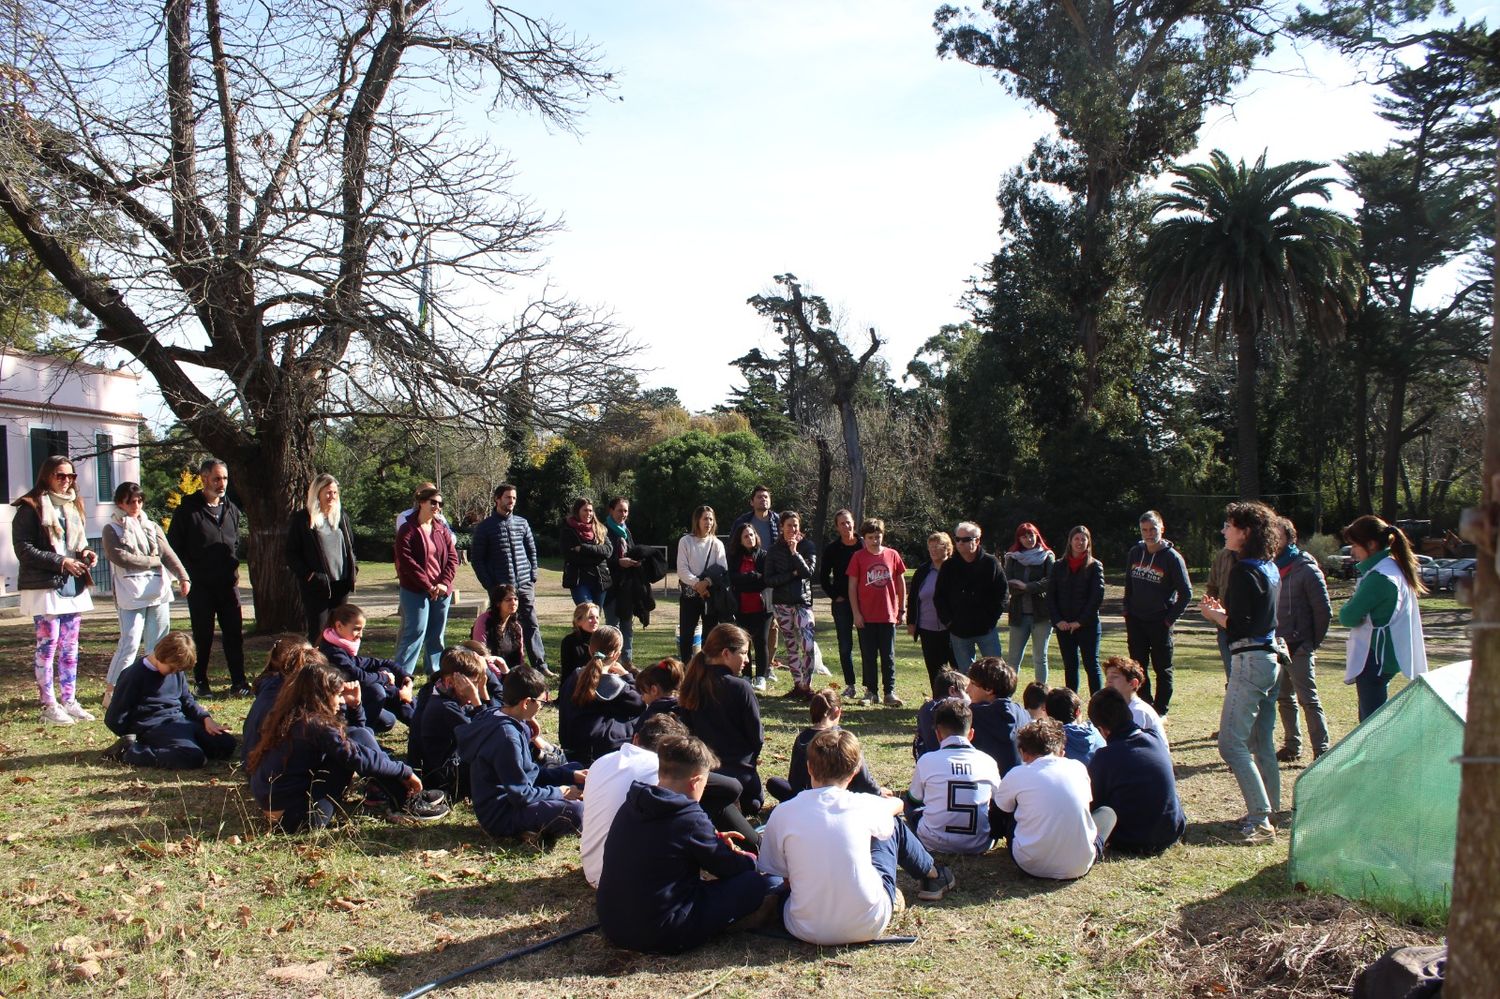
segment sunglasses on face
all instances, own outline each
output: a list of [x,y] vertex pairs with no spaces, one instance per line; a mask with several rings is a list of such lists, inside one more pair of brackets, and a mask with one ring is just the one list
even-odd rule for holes
[[957,543],[962,544],[978,543],[980,539],[979,537],[967,536],[961,536],[956,539]]
[[53,472],[53,478],[65,481],[75,481],[78,476],[74,473],[69,473]]
[[427,501],[428,505],[438,508],[442,508],[444,504],[442,500],[435,499],[431,499]]

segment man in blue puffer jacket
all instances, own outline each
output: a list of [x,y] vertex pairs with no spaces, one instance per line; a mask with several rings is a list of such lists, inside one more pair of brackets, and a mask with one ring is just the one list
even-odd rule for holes
[[503,482],[494,490],[494,512],[474,529],[469,552],[470,561],[480,583],[493,600],[493,591],[499,585],[508,584],[516,588],[518,610],[530,665],[545,675],[550,675],[540,632],[535,602],[535,586],[538,574],[539,560],[535,541],[529,522],[513,512],[517,501],[516,486]]

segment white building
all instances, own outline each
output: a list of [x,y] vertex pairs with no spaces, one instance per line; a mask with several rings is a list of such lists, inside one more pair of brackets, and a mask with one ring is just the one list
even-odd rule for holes
[[73,459],[79,493],[84,502],[89,540],[102,559],[94,574],[96,590],[110,591],[109,567],[102,557],[101,534],[113,511],[113,493],[119,482],[139,480],[138,428],[141,422],[138,376],[126,371],[117,371],[71,360],[0,348],[0,498],[0,595],[15,593],[18,567],[10,527],[16,511],[10,502],[33,487],[40,464],[51,454],[67,454]]

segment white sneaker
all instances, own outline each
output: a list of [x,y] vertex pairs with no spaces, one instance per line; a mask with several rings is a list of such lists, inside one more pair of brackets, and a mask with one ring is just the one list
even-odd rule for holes
[[879,703],[879,697],[876,691],[867,689],[860,699],[860,704],[866,706],[872,706]]
[[41,719],[45,724],[64,725],[73,725],[76,721],[59,705],[54,703],[41,708]]
[[820,660],[815,664],[814,673],[817,675],[831,675],[830,669]]
[[757,692],[765,692],[767,688],[766,677],[756,676],[752,682],[752,687]]
[[84,708],[75,698],[67,702],[62,705],[63,709],[70,717],[79,721],[92,721],[96,720],[96,716]]
[[857,690],[852,684],[843,689],[842,696],[843,700],[853,702],[859,695]]

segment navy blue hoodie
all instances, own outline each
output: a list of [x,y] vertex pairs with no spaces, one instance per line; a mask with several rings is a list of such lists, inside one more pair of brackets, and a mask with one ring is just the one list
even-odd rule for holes
[[[374,657],[353,655],[341,646],[321,640],[318,647],[333,668],[339,670],[347,679],[361,683],[361,700],[369,713],[383,709],[389,711],[397,718],[410,726],[414,717],[414,704],[401,702],[397,693],[404,675],[395,662]],[[390,672],[395,678],[395,683],[388,684],[378,675],[382,669]]]
[[117,735],[139,734],[168,723],[188,721],[200,723],[211,714],[198,703],[190,691],[183,672],[164,674],[149,666],[143,656],[121,673],[105,717],[106,726]]
[[1124,616],[1142,621],[1174,623],[1185,610],[1192,597],[1192,588],[1184,558],[1170,541],[1164,541],[1155,553],[1149,552],[1144,542],[1138,542],[1131,548],[1127,557],[1124,600]]
[[725,927],[703,926],[693,910],[706,889],[699,872],[706,871],[723,881],[756,870],[753,857],[737,852],[719,839],[711,821],[697,802],[675,791],[634,781],[611,826],[605,845],[602,871],[597,894],[597,911],[603,934],[615,945],[639,951],[674,952],[693,946]]
[[270,674],[257,684],[254,699],[247,713],[242,730],[241,745],[241,763],[247,762],[259,740],[261,728],[284,684],[284,677],[279,674]]
[[615,751],[632,738],[636,723],[645,709],[645,704],[630,681],[614,674],[606,673],[600,678],[595,697],[587,704],[581,705],[574,703],[573,696],[583,671],[579,670],[570,675],[562,684],[557,701],[559,742],[569,760],[587,765],[599,757]]
[[438,687],[427,697],[421,716],[412,724],[412,732],[419,737],[420,745],[419,765],[425,786],[445,790],[451,799],[456,800],[469,797],[468,770],[458,750],[456,731],[468,723],[479,708],[465,705]]
[[997,698],[992,701],[983,703],[975,702],[971,704],[973,732],[972,746],[994,758],[1002,777],[1021,762],[1016,742],[1016,736],[1020,728],[1032,720],[1024,708],[1009,698]]
[[266,810],[299,810],[305,807],[314,779],[335,770],[368,776],[405,780],[413,772],[406,765],[392,758],[375,744],[347,738],[335,725],[300,722],[292,728],[286,741],[267,752],[251,777],[251,791],[258,804]]
[[476,713],[468,723],[454,730],[460,756],[470,766],[470,786],[475,814],[482,827],[493,836],[511,836],[521,833],[520,814],[530,803],[561,798],[563,787],[573,785],[574,768],[567,766],[542,769],[534,761],[530,751],[531,731],[527,723],[505,714],[498,705],[491,705]]
[[1092,809],[1107,805],[1117,813],[1117,824],[1107,843],[1111,848],[1127,852],[1153,854],[1161,852],[1181,838],[1185,830],[1185,818],[1179,799],[1169,751],[1157,735],[1128,722],[1108,735],[1106,745],[1096,750],[1088,766],[1093,792]]

